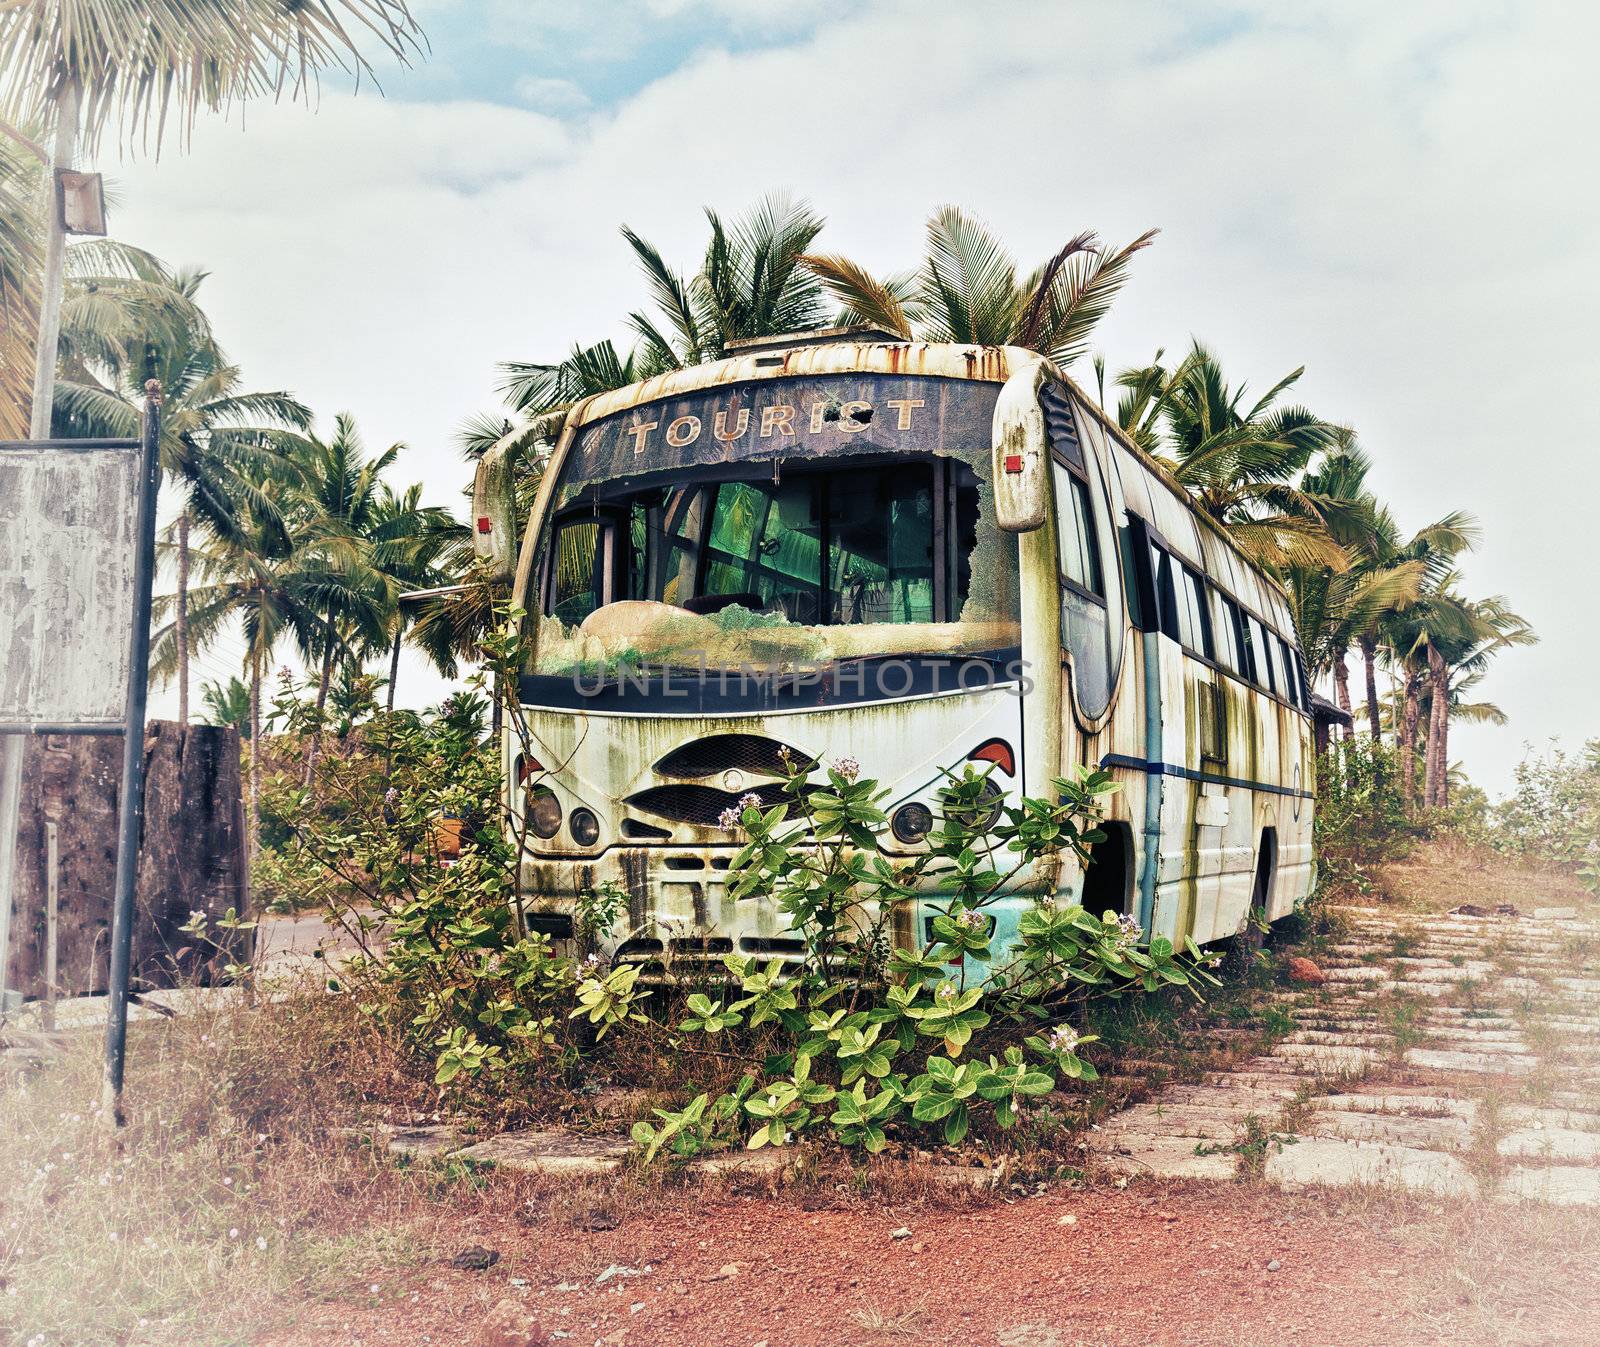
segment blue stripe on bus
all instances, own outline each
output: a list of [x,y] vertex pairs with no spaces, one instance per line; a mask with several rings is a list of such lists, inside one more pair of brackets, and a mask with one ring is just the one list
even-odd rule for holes
[[1192,769],[1178,764],[1158,761],[1148,761],[1128,755],[1111,753],[1102,757],[1100,766],[1130,768],[1154,775],[1169,775],[1199,782],[1244,788],[1305,799],[1315,799],[1314,793],[1300,789]]

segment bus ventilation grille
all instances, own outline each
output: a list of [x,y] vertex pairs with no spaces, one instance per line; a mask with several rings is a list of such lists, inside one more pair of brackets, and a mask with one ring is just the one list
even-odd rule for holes
[[797,766],[807,761],[806,757],[788,746],[769,738],[747,734],[721,734],[690,742],[675,749],[657,762],[654,768],[663,775],[693,779],[708,777],[730,770],[765,776],[786,777],[790,770],[782,758],[786,751]]
[[[737,809],[741,793],[723,790],[703,785],[680,784],[648,788],[629,797],[625,803],[640,811],[677,822],[708,828],[718,827],[721,814],[728,808]],[[784,798],[778,785],[757,786],[749,792],[760,797],[762,809],[770,807]]]

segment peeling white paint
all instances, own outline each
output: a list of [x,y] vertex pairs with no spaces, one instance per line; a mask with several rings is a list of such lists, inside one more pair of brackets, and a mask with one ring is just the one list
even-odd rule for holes
[[125,718],[128,650],[133,602],[139,452],[135,449],[72,449],[27,447],[0,451],[0,724],[110,723]]

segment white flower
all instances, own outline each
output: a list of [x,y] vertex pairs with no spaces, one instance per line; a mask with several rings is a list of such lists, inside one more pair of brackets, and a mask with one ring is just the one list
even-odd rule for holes
[[727,831],[737,828],[740,824],[740,812],[736,807],[730,806],[722,810],[719,816],[719,826]]
[[965,909],[957,916],[956,921],[969,930],[979,930],[987,927],[987,919],[980,912],[970,909]]
[[1138,943],[1142,935],[1142,925],[1138,918],[1124,912],[1116,917],[1117,943],[1122,946],[1132,946]]
[[379,1294],[381,1289],[379,1284],[374,1283],[369,1285],[369,1293],[375,1296]]
[[1074,1051],[1080,1042],[1080,1035],[1069,1026],[1061,1025],[1052,1030],[1046,1040],[1049,1047],[1052,1051],[1063,1053],[1070,1053]]
[[268,1240],[263,1236],[258,1236],[255,1242],[257,1249],[264,1252],[268,1246]]
[[236,1228],[230,1228],[228,1232],[228,1239],[233,1240],[238,1239],[240,1231]]
[[950,1002],[956,999],[958,993],[954,984],[947,981],[939,985],[935,992],[935,998],[940,1001]]
[[747,792],[739,797],[737,808],[741,811],[748,808],[761,808],[763,804],[762,798],[757,793]]
[[844,756],[834,760],[834,771],[847,782],[852,783],[857,779],[860,773],[860,764],[854,757]]

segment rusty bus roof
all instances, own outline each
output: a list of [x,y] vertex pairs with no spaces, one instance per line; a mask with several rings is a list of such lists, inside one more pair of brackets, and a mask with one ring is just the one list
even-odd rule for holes
[[589,396],[564,412],[545,415],[512,434],[526,434],[534,427],[575,431],[582,426],[662,399],[736,383],[791,377],[857,373],[872,373],[1004,382],[1016,369],[1041,358],[1054,377],[1059,378],[1124,450],[1175,496],[1206,529],[1287,600],[1287,591],[1237,544],[1222,527],[1196,508],[1192,496],[1167,468],[1133,440],[1077,382],[1040,354],[1022,347],[935,343],[895,340],[850,340],[851,328],[819,333],[795,333],[792,345],[781,345],[778,337],[718,360],[671,370],[625,387]]

